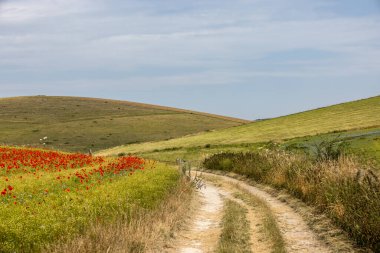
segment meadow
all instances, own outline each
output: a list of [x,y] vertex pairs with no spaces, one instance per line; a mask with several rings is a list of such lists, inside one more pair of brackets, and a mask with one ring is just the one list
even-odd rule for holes
[[133,212],[137,209],[154,211],[175,189],[180,181],[178,171],[165,165],[131,156],[114,158],[95,157],[82,154],[65,153],[47,150],[20,148],[1,146],[0,151],[0,178],[1,182],[0,209],[0,231],[0,252],[38,252],[49,247],[53,242],[70,240],[83,233],[94,224],[111,224],[119,220],[134,220]]
[[[31,145],[41,147],[43,143],[48,147],[66,151],[81,152],[95,151],[124,144],[152,141],[164,140],[203,131],[207,131],[240,125],[248,121],[228,117],[173,108],[123,101],[90,98],[68,97],[34,96],[28,97],[0,98],[0,144],[15,145]],[[48,139],[43,141],[39,140],[47,135]]]
[[249,145],[256,143],[267,142],[280,142],[299,137],[318,135],[336,131],[349,131],[357,129],[378,128],[380,125],[380,96],[370,98],[317,109],[285,116],[266,120],[254,122],[240,126],[177,138],[165,141],[149,142],[116,147],[105,150],[98,153],[104,155],[123,153],[146,153],[156,151],[161,151],[165,152],[171,149],[179,149],[204,148],[208,146],[219,146],[221,145],[238,147],[246,144]]

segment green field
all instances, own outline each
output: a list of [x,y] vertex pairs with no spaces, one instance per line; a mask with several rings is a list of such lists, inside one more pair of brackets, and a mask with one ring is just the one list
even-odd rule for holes
[[90,148],[95,151],[123,144],[163,140],[200,132],[240,125],[248,121],[215,115],[159,106],[122,101],[88,98],[35,96],[28,97],[0,98],[0,144],[15,145],[42,145],[40,139],[47,136],[46,145],[59,150],[88,152]]
[[[286,146],[296,142],[302,143],[307,140],[314,141],[319,138],[328,138],[334,132],[343,132],[342,138],[346,135],[355,151],[362,151],[368,153],[371,157],[379,158],[379,137],[378,131],[380,124],[380,96],[371,98],[355,101],[290,115],[263,121],[255,122],[241,126],[183,137],[166,141],[144,143],[121,146],[113,148],[100,152],[103,155],[114,155],[122,152],[129,153],[137,153],[143,156],[169,162],[181,157],[190,160],[199,160],[199,157],[221,151],[240,151],[253,150],[271,141],[279,142]],[[306,137],[303,139],[298,137]]]

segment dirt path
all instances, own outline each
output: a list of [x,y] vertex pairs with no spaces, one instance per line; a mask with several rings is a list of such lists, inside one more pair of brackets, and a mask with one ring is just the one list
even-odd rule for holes
[[310,230],[306,223],[299,214],[298,214],[290,207],[285,203],[280,201],[276,198],[266,192],[235,179],[224,176],[217,176],[212,174],[208,174],[216,177],[224,181],[237,185],[257,197],[265,200],[275,216],[286,244],[286,251],[290,253],[295,252],[333,252],[324,243],[318,240],[316,235]]
[[205,185],[207,186],[201,188],[198,193],[198,201],[195,214],[192,218],[188,228],[183,231],[174,245],[173,249],[166,251],[169,253],[175,252],[186,253],[202,253],[213,252],[217,244],[220,233],[220,222],[222,217],[223,201],[221,194],[225,194],[224,191],[210,184]]
[[[233,197],[233,193],[240,188],[265,201],[275,217],[279,228],[285,243],[285,250],[290,253],[301,252],[340,252],[335,249],[330,248],[328,244],[320,240],[303,219],[292,207],[266,192],[244,182],[225,176],[216,175],[208,173],[204,173],[206,187],[201,189],[199,193],[200,203],[191,222],[187,230],[183,231],[175,243],[173,250],[167,252],[199,253],[214,252],[219,239],[221,229],[220,222],[223,215],[223,203],[226,198],[232,198],[244,207],[249,206]],[[250,208],[247,217],[250,220],[252,252],[271,252],[271,249],[262,233],[257,227],[260,224],[261,214],[255,213],[255,209]],[[345,252],[354,252],[354,250],[345,250]]]

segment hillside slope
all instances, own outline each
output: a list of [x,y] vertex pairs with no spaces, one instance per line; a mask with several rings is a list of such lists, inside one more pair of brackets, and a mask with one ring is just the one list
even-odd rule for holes
[[140,142],[163,140],[199,132],[241,125],[247,121],[228,117],[173,108],[123,101],[89,98],[67,97],[32,96],[26,97],[0,98],[0,143],[22,145],[22,144],[37,145],[41,144],[39,140],[47,135],[47,146],[64,150],[87,152],[90,148],[94,151],[124,144]]
[[380,126],[380,96],[370,98],[341,104],[340,104],[299,113],[267,120],[255,122],[237,127],[183,137],[166,141],[135,144],[117,147],[101,152],[101,154],[116,154],[120,152],[127,152],[136,153],[147,152],[155,150],[169,149],[175,147],[190,147],[203,146],[207,144],[230,144],[253,143],[274,140],[280,140],[335,131],[347,130],[361,128],[368,128]]

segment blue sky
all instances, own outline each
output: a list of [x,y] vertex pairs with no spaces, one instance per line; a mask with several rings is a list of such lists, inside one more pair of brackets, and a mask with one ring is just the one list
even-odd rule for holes
[[184,108],[251,119],[272,117],[366,97],[380,95],[380,0],[233,0],[194,0],[190,1],[168,0],[0,0],[0,97],[42,94],[113,98]]

